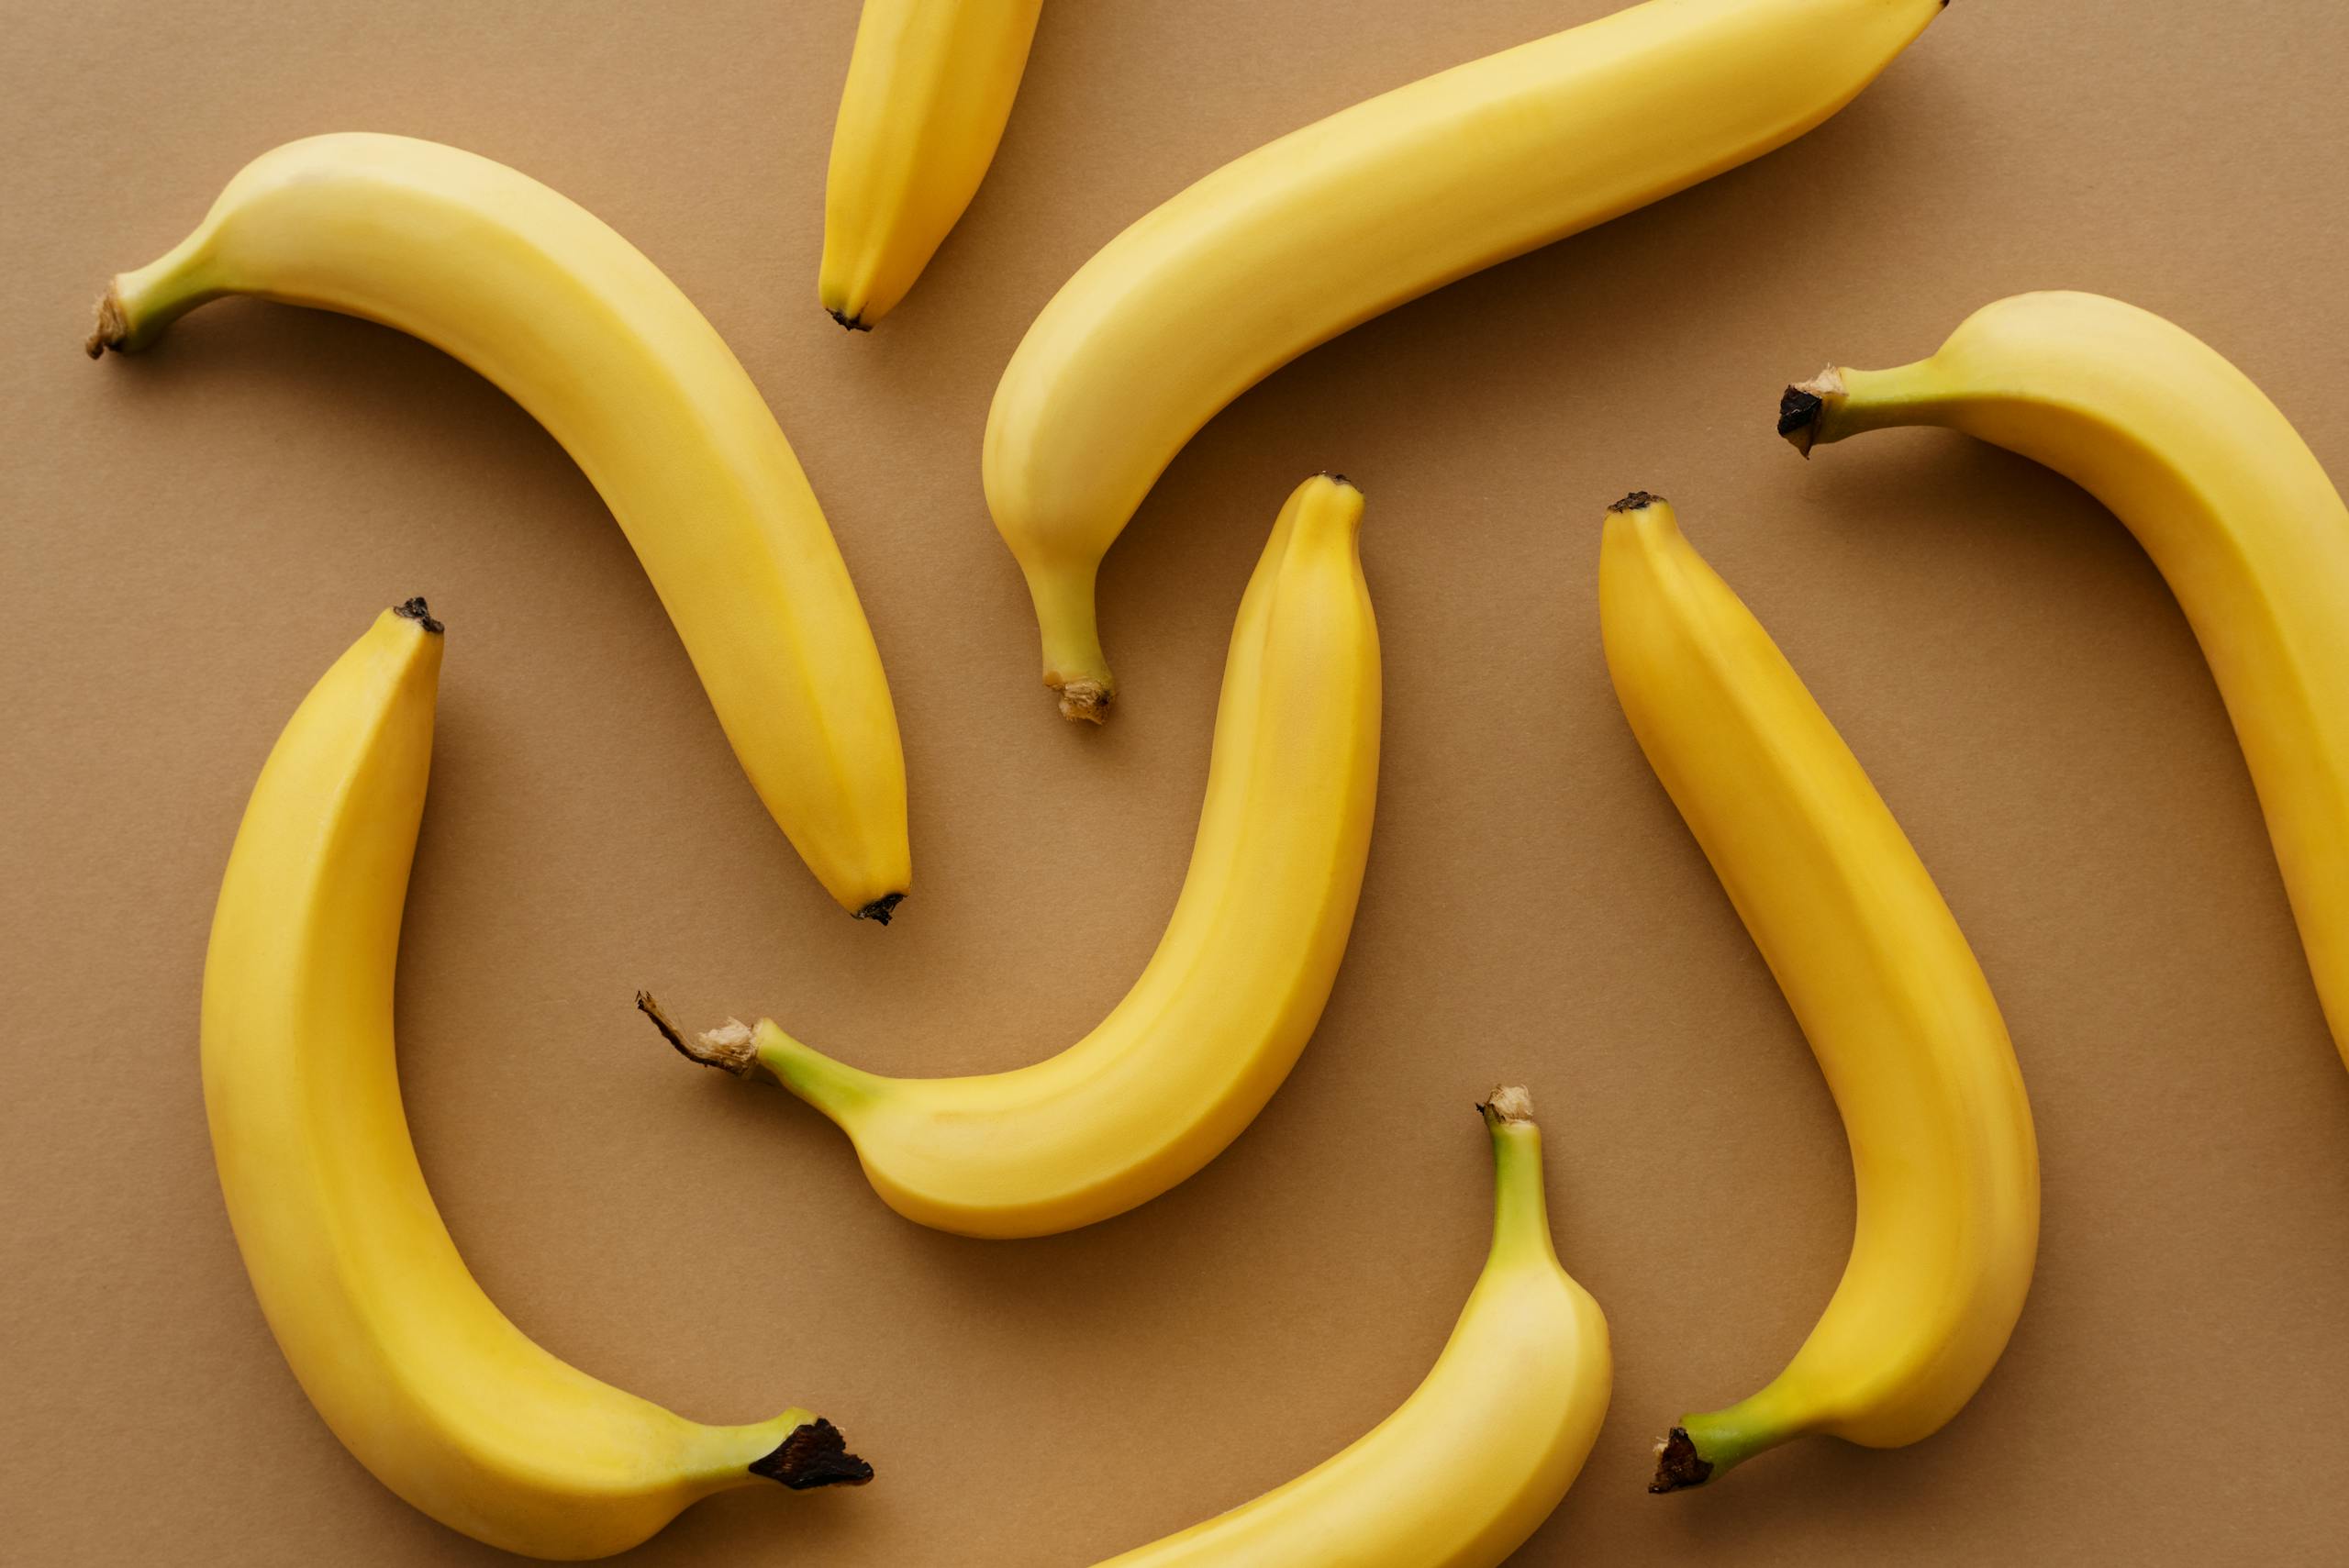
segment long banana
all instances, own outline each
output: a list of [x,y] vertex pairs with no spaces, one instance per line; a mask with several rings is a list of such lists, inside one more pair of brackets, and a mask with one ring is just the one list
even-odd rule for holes
[[184,311],[224,295],[250,295],[366,317],[422,338],[470,365],[511,395],[572,453],[619,520],[674,623],[736,753],[771,814],[830,894],[851,911],[884,922],[910,885],[905,773],[896,723],[877,651],[843,562],[797,461],[747,374],[707,320],[648,259],[597,218],[546,186],[486,159],[429,142],[384,135],[338,134],[293,142],[262,155],[232,179],[197,229],[157,261],[113,280],[88,350],[144,348]]
[[844,328],[866,331],[905,296],[975,195],[1001,142],[1029,54],[1042,0],[865,0],[835,126],[827,182],[825,240],[819,280],[819,303]]
[[1502,1088],[1485,1107],[1495,1159],[1496,1202],[1492,1245],[1484,1269],[1436,1365],[1409,1398],[1371,1432],[1308,1473],[1215,1518],[1111,1560],[1100,1568],[1496,1568],[1552,1513],[1572,1485],[1595,1440],[1609,1403],[1612,1374],[1608,1329],[1601,1308],[1557,1262],[1546,1211],[1539,1131],[1524,1088]]
[[1096,627],[1095,580],[1099,562],[1174,455],[1219,409],[1289,360],[1377,314],[1460,277],[1655,201],[1793,140],[1847,104],[1940,13],[1945,0],[1652,0],[1600,20],[1431,76],[1293,132],[1211,173],[1130,226],[1081,268],[1033,322],[997,387],[984,442],[984,486],[996,525],[1024,570],[1041,634],[1043,676],[1068,717],[1100,722],[1115,689]]
[[853,1140],[868,1178],[893,1208],[926,1225],[978,1237],[1039,1236],[1093,1223],[1147,1201],[1199,1170],[1247,1126],[1289,1073],[1319,1020],[1338,971],[1360,893],[1373,820],[1381,715],[1380,651],[1356,543],[1363,496],[1342,479],[1310,479],[1289,497],[1243,597],[1228,654],[1206,795],[1189,871],[1162,941],[1130,992],[1089,1036],[1045,1062],[994,1075],[936,1079],[885,1079],[841,1064],[764,1021],[687,1040],[644,1003],[673,1044],[695,1059],[746,1076],[763,1071],[839,1124]]
[[503,1316],[476,1285],[441,1223],[417,1163],[402,1109],[392,1026],[395,969],[405,898],[428,778],[442,630],[418,598],[384,615],[321,679],[295,713],[262,772],[231,853],[212,929],[202,997],[202,1079],[219,1176],[243,1260],[272,1330],[304,1391],[350,1451],[398,1496],[450,1527],[509,1551],[563,1561],[606,1555],[639,1543],[697,1498],[768,1477],[797,1489],[871,1477],[831,1425],[797,1407],[751,1426],[704,1427],[596,1381],[542,1351]]
[[1956,923],[1882,798],[1764,628],[1683,537],[1669,506],[1642,493],[1611,508],[1604,531],[1599,588],[1606,657],[1620,700],[1640,745],[1701,846],[1809,1040],[1843,1118],[1854,1167],[1858,1217],[1849,1265],[1824,1314],[1787,1369],[1760,1392],[1723,1410],[1685,1417],[1664,1443],[1653,1491],[1698,1485],[1763,1451],[1806,1433],[1827,1433],[1876,1448],[1907,1445],[1932,1434],[1961,1410],[1998,1359],[2020,1314],[2033,1270],[2039,1216],[2036,1142],[2022,1080],[1996,1001]]
[[2154,315],[2101,295],[2051,291],[2009,298],[1976,312],[1929,360],[1882,373],[1836,368],[1785,395],[1779,428],[1802,451],[1874,428],[1908,425],[1948,426],[2029,457],[2069,476],[2110,507],[2138,539],[2186,612],[2226,705],[2251,773],[2335,1047],[2349,1060],[2349,506],[2285,416],[2243,373],[2192,335]]

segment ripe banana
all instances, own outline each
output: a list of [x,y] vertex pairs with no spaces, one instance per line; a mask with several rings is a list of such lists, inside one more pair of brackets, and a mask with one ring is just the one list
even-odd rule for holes
[[1546,1211],[1539,1131],[1524,1088],[1502,1088],[1485,1107],[1495,1159],[1496,1207],[1492,1245],[1484,1270],[1434,1369],[1408,1400],[1370,1433],[1308,1473],[1228,1513],[1102,1564],[1100,1568],[1496,1568],[1555,1509],[1579,1472],[1605,1417],[1612,1379],[1608,1329],[1599,1307],[1557,1262]]
[[1340,965],[1359,895],[1372,826],[1381,718],[1381,672],[1375,626],[1356,547],[1363,496],[1341,478],[1309,479],[1288,498],[1244,595],[1230,647],[1205,799],[1189,871],[1160,946],[1124,1000],[1083,1040],[1037,1065],[991,1075],[937,1079],[883,1078],[838,1063],[763,1020],[754,1031],[739,1023],[690,1040],[640,998],[671,1043],[694,1059],[746,1076],[761,1069],[839,1124],[852,1139],[868,1178],[893,1208],[925,1225],[977,1237],[1019,1237],[1060,1232],[1114,1216],[1158,1195],[1201,1168],[1247,1126],[1288,1073],[1319,1020]]
[[910,884],[904,762],[885,677],[852,582],[797,461],[747,374],[707,320],[648,259],[593,216],[549,188],[491,161],[425,140],[346,133],[295,141],[264,154],[234,177],[196,230],[157,261],[113,280],[88,350],[143,349],[182,313],[221,295],[245,294],[366,317],[430,341],[489,378],[539,420],[573,456],[618,518],[672,617],[731,743],[769,811],[826,888],[850,911],[885,922]]
[[1945,0],[1652,0],[1600,20],[1431,76],[1287,134],[1208,175],[1125,229],[1073,276],[1034,322],[1008,364],[993,403],[984,445],[984,487],[996,525],[1025,573],[1041,633],[1043,676],[1068,717],[1101,722],[1115,688],[1095,623],[1097,566],[1174,454],[1219,410],[1289,360],[1377,314],[1460,277],[1655,201],[1793,140],[1847,104],[1940,13]]
[[1968,433],[2049,465],[2098,496],[2135,536],[2184,608],[2215,678],[2248,764],[2336,1049],[2349,1061],[2349,507],[2285,416],[2248,378],[2203,342],[2159,317],[2109,298],[2078,293],[2037,293],[2000,301],[1976,313],[1929,360],[1885,372],[1831,369],[1815,382],[1787,390],[1779,428],[1799,450],[1890,425],[1941,425]]
[[1882,798],[1765,629],[1683,537],[1668,504],[1641,493],[1609,509],[1601,551],[1600,596],[1605,654],[1620,700],[1640,745],[1698,841],[1809,1040],[1841,1112],[1851,1146],[1857,1193],[1856,1235],[1848,1267],[1823,1316],[1787,1369],[1759,1393],[1724,1410],[1685,1417],[1664,1445],[1653,1492],[1698,1485],[1763,1451],[1806,1433],[1828,1433],[1872,1447],[1898,1447],[1926,1438],[1957,1414],[1998,1362],[2021,1308],[2033,1268],[2039,1221],[2037,1150],[2024,1086],[1995,999],[1956,923]]
[[835,127],[827,183],[825,243],[819,279],[819,303],[844,328],[866,331],[905,296],[972,200],[997,150],[1028,58],[1042,0],[865,0]]
[[354,1456],[402,1498],[451,1528],[507,1551],[561,1561],[607,1555],[639,1543],[695,1500],[768,1476],[796,1489],[871,1478],[831,1425],[797,1407],[752,1426],[704,1427],[594,1380],[544,1351],[500,1314],[475,1284],[437,1215],[404,1121],[393,1034],[394,964],[429,770],[442,629],[417,598],[385,615],[317,682],[263,767],[234,846],[215,916],[205,973],[201,1033],[205,1095],[219,1175],[240,1251],[272,1331],[310,1400]]

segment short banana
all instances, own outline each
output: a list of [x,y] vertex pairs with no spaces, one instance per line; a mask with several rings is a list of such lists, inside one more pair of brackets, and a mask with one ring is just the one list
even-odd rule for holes
[[270,1328],[308,1397],[349,1450],[396,1495],[450,1527],[507,1551],[562,1561],[606,1555],[637,1544],[696,1499],[768,1476],[796,1489],[871,1477],[830,1424],[796,1407],[758,1425],[706,1428],[588,1377],[541,1350],[497,1311],[473,1281],[437,1214],[404,1121],[392,1027],[395,966],[405,898],[428,778],[442,630],[418,598],[383,617],[321,679],[293,717],[262,773],[231,853],[212,929],[202,996],[202,1079],[217,1167],[238,1242]]
[[2136,537],[2184,609],[2215,678],[2248,764],[2335,1046],[2349,1060],[2349,509],[2307,445],[2275,405],[2241,372],[2192,335],[2152,314],[2109,298],[2078,293],[2034,293],[1991,304],[1963,324],[1932,358],[1890,371],[1832,370],[1785,395],[1779,428],[1802,451],[1874,428],[1907,425],[1948,426],[2033,459],[2066,475],[2107,505]]
[[1371,834],[1380,731],[1381,676],[1375,626],[1356,547],[1363,496],[1342,479],[1310,479],[1290,496],[1243,597],[1229,651],[1205,799],[1189,872],[1161,943],[1128,995],[1088,1037],[1045,1062],[994,1075],[929,1080],[874,1077],[818,1053],[768,1021],[686,1040],[642,999],[673,1044],[695,1059],[745,1075],[761,1069],[838,1123],[852,1137],[869,1179],[893,1208],[929,1226],[979,1237],[1035,1237],[1113,1217],[1165,1191],[1204,1166],[1248,1125],[1287,1075],[1318,1022],[1336,976],[1355,910]]
[[769,811],[829,892],[852,912],[884,921],[909,886],[905,773],[896,718],[877,651],[844,564],[797,461],[748,376],[707,321],[649,260],[603,223],[559,194],[496,162],[434,143],[391,136],[344,133],[293,142],[263,155],[233,178],[196,230],[156,262],[114,279],[88,349],[140,350],[185,310],[225,295],[250,295],[367,317],[421,338],[472,366],[516,399],[569,450],[614,511],[673,619],[731,743]]
[[975,195],[1003,136],[1028,58],[1042,0],[865,0],[834,130],[826,192],[825,242],[819,278],[819,303],[842,327],[866,331],[905,296]]
[[1373,1431],[1308,1473],[1215,1518],[1113,1559],[1100,1568],[1496,1568],[1552,1513],[1569,1489],[1595,1440],[1609,1403],[1612,1374],[1608,1329],[1601,1308],[1557,1262],[1546,1211],[1539,1131],[1524,1088],[1502,1088],[1485,1108],[1495,1158],[1496,1207],[1492,1244],[1484,1270],[1432,1371],[1409,1397]]
[[1935,1432],[1964,1407],[1998,1361],[2020,1314],[2032,1273],[2040,1218],[2036,1144],[2022,1080],[1997,1004],[1961,932],[1907,839],[1852,754],[1760,624],[1686,540],[1668,505],[1642,493],[1618,504],[1605,524],[1599,585],[1605,653],[1620,700],[1640,745],[1698,841],[1808,1036],[1843,1118],[1854,1166],[1858,1218],[1850,1263],[1824,1314],[1789,1366],[1762,1391],[1725,1410],[1685,1417],[1663,1448],[1654,1492],[1698,1485],[1763,1451],[1806,1433],[1828,1433],[1876,1448],[1906,1445]]
[[1945,0],[1653,0],[1622,12],[1393,90],[1267,144],[1204,178],[1128,228],[1081,268],[1038,317],[1009,362],[993,403],[984,445],[984,486],[996,525],[1024,571],[1041,633],[1044,678],[1070,718],[1101,721],[1115,687],[1095,626],[1097,566],[1174,454],[1219,410],[1282,364],[1364,320],[1460,277],[1637,208],[1776,149],[1817,126],[1854,97],[1940,13]]

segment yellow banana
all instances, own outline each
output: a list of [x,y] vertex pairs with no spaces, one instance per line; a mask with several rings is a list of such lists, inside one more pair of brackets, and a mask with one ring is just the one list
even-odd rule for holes
[[2284,414],[2236,367],[2188,332],[2148,312],[2099,295],[2050,291],[2006,299],[1976,312],[1928,360],[1887,372],[1836,369],[1786,393],[1779,428],[1802,451],[1879,427],[1930,424],[1961,430],[2051,466],[2097,496],[2134,534],[2186,612],[2223,698],[2249,767],[2335,1047],[2349,1060],[2349,507]]
[[1289,497],[1243,597],[1229,651],[1204,804],[1188,874],[1161,943],[1130,993],[1088,1037],[1045,1062],[994,1075],[935,1079],[885,1079],[841,1064],[763,1020],[754,1031],[738,1023],[689,1040],[640,999],[673,1044],[691,1057],[744,1076],[762,1070],[838,1123],[852,1139],[868,1178],[893,1208],[930,1227],[982,1237],[1036,1236],[1087,1225],[1142,1204],[1198,1171],[1248,1125],[1291,1070],[1324,1008],[1351,929],[1370,840],[1380,733],[1381,674],[1375,627],[1356,548],[1362,495],[1341,479],[1310,479]]
[[1758,1452],[1806,1433],[1827,1433],[1873,1447],[1898,1447],[1930,1436],[1960,1410],[1994,1367],[2019,1317],[2032,1273],[2040,1217],[2036,1144],[2022,1080],[1994,997],[1956,923],[1882,798],[1765,631],[1683,537],[1669,506],[1642,493],[1609,510],[1601,550],[1600,597],[1605,652],[1619,698],[1640,745],[1705,852],[1810,1041],[1840,1110],[1850,1142],[1857,1193],[1856,1235],[1847,1269],[1824,1314],[1788,1367],[1761,1392],[1724,1410],[1685,1417],[1663,1447],[1654,1492],[1699,1484]]
[[196,230],[154,263],[114,279],[88,350],[140,350],[186,310],[224,295],[250,295],[362,317],[417,336],[464,361],[513,397],[570,451],[617,516],[671,617],[732,745],[767,808],[826,888],[849,910],[884,922],[910,885],[904,765],[893,707],[877,651],[844,564],[798,462],[749,377],[707,321],[648,259],[591,214],[537,182],[488,160],[425,140],[345,133],[293,142],[263,155],[234,177]]
[[399,1496],[448,1526],[507,1551],[562,1561],[606,1555],[637,1544],[696,1499],[768,1476],[794,1488],[870,1479],[831,1425],[797,1407],[752,1426],[704,1427],[590,1378],[541,1350],[499,1313],[473,1279],[438,1217],[404,1121],[392,1029],[395,967],[405,898],[427,784],[442,636],[420,598],[384,615],[319,681],[289,723],[262,773],[237,838],[217,907],[206,967],[202,1015],[203,1084],[218,1172],[239,1245],[270,1328],[306,1395],[350,1451]]
[[1305,1475],[1215,1518],[1111,1560],[1100,1568],[1496,1568],[1555,1509],[1579,1472],[1605,1416],[1612,1379],[1608,1329],[1600,1307],[1556,1260],[1546,1211],[1539,1131],[1524,1088],[1502,1088],[1485,1108],[1495,1158],[1496,1206],[1492,1245],[1484,1270],[1433,1369],[1410,1397],[1370,1433]]
[[1042,0],[865,0],[834,130],[827,183],[825,240],[819,280],[819,303],[844,328],[866,331],[905,296],[974,195],[997,150],[1025,68]]
[[1099,562],[1174,455],[1215,413],[1282,364],[1367,318],[1460,277],[1637,208],[1776,149],[1820,124],[1854,97],[1940,13],[1945,0],[1652,0],[1596,22],[1466,64],[1369,100],[1275,140],[1212,172],[1133,224],[1081,268],[1038,317],[1009,362],[994,399],[984,443],[984,487],[996,525],[1024,571],[1041,633],[1043,676],[1070,718],[1101,721],[1115,689],[1096,626],[1095,579]]

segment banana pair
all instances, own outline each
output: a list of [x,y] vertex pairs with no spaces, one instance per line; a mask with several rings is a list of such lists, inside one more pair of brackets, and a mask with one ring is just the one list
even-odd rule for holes
[[[1848,1270],[1819,1325],[1783,1374],[1727,1409],[1686,1417],[1662,1445],[1653,1491],[1696,1485],[1769,1447],[1810,1431],[1889,1447],[1930,1435],[1962,1407],[2000,1354],[2029,1284],[2038,1226],[2037,1163],[2029,1107],[1996,1006],[1957,929],[1894,821],[1765,633],[1686,543],[1663,503],[1635,495],[1609,519],[1600,595],[1609,663],[1633,731],[1720,875],[1820,1056],[1851,1141],[1858,1198],[1858,1232]],[[2338,1046],[2349,1057],[2349,507],[2286,417],[2240,371],[2190,334],[2148,312],[2091,294],[2051,292],[2007,298],[1976,313],[1929,359],[1881,373],[1837,367],[1785,392],[1778,429],[1801,452],[1883,428],[1938,425],[2047,463],[2100,498],[2136,536],[2186,611],[2225,701],[2256,788],[2321,999]]]

